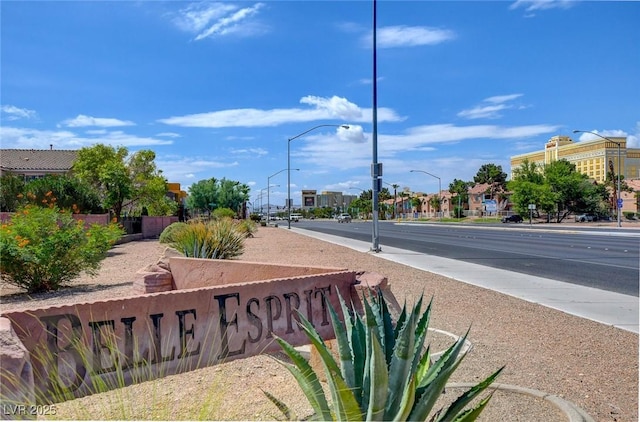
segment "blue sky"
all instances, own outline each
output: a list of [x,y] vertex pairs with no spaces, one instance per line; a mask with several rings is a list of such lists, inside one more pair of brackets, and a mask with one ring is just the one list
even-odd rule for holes
[[[321,127],[291,142],[292,182],[292,197],[298,205],[301,189],[331,190],[354,194],[371,187],[372,137],[372,1],[161,2],[1,1],[1,148],[74,149],[99,143],[154,150],[165,177],[184,186],[211,177],[239,180],[252,186],[251,198],[268,185],[266,179],[287,167],[287,140],[317,125],[348,124],[350,128]],[[424,192],[437,192],[438,180],[410,169],[424,170],[441,178],[443,189],[454,179],[471,180],[482,164],[495,163],[510,173],[509,156],[541,149],[550,136],[569,135],[575,140],[588,140],[572,134],[572,129],[595,131],[606,136],[628,136],[629,147],[640,147],[640,2],[540,1],[442,1],[378,1],[378,161],[383,163],[384,182]],[[271,178],[271,204],[284,205],[287,194],[285,170]]]

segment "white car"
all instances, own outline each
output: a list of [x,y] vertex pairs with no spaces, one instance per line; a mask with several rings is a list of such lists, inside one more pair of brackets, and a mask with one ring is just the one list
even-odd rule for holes
[[351,222],[352,218],[350,214],[346,213],[342,213],[337,217],[337,221],[340,223],[347,223]]

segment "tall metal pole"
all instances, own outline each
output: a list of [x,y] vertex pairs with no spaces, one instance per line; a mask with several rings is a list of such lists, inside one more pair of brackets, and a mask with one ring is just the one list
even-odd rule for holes
[[341,127],[345,129],[349,129],[350,125],[326,124],[322,124],[313,127],[295,136],[288,139],[287,148],[287,171],[288,175],[287,182],[287,197],[288,219],[288,229],[292,228],[290,223],[291,217],[291,207],[290,182],[290,170],[291,172],[290,163],[290,145],[291,141],[304,135],[316,129],[323,127]]
[[617,145],[618,154],[617,186],[617,190],[616,201],[615,205],[617,217],[617,226],[621,228],[621,207],[618,206],[618,199],[621,198],[621,143],[613,140],[607,137],[601,135],[595,132],[590,131],[578,130],[573,130],[573,133],[588,133],[614,143]]
[[372,244],[371,251],[376,253],[381,251],[379,244],[378,209],[379,200],[378,196],[379,188],[382,176],[381,167],[378,163],[377,138],[377,28],[377,0],[373,0],[373,111],[372,150],[372,167],[371,171],[372,175]]
[[290,186],[290,147],[291,139],[288,139],[287,148],[287,209],[288,215],[287,219],[288,229],[292,228],[291,227],[291,209]]
[[621,220],[622,208],[618,205],[618,201],[620,201],[622,196],[621,189],[621,146],[619,142],[616,142],[618,151],[618,160],[617,191],[617,199],[616,203],[617,215],[617,226],[621,228]]

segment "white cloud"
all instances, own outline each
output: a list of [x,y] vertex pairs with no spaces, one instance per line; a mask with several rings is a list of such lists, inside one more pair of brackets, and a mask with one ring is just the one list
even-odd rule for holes
[[262,148],[245,148],[241,149],[232,149],[229,151],[233,154],[240,154],[238,155],[246,154],[254,156],[263,156],[268,154],[268,151]]
[[83,115],[79,115],[72,119],[68,119],[61,122],[61,126],[72,127],[85,127],[90,126],[107,127],[130,126],[136,125],[134,122],[121,120],[113,118],[100,118],[89,116]]
[[23,118],[29,119],[37,117],[37,113],[33,110],[23,108],[19,108],[15,106],[11,105],[5,105],[0,108],[2,112],[8,115],[3,118],[9,121],[17,120]]
[[355,120],[362,117],[362,110],[355,104],[341,97],[334,96],[330,98],[327,98],[315,96],[306,96],[300,99],[300,103],[315,106],[316,109],[324,110],[328,112],[331,118],[332,117],[340,118],[344,120]]
[[[512,141],[556,133],[561,127],[557,125],[534,125],[509,127],[505,126],[489,125],[458,126],[451,124],[415,126],[400,134],[378,134],[378,152],[380,162],[385,162],[385,167],[397,160],[397,168],[402,168],[402,162],[395,158],[400,155],[420,151],[428,151],[438,144],[460,142],[471,142],[481,140],[505,140]],[[292,151],[293,163],[302,163],[307,168],[337,169],[344,170],[357,168],[368,169],[371,162],[371,150],[368,146],[371,141],[371,133],[363,133],[366,143],[343,142],[339,134],[323,134],[305,137]],[[349,157],[349,160],[340,160],[335,157]]]
[[[498,112],[515,107],[514,105],[509,104],[505,104],[522,96],[522,94],[511,94],[509,95],[494,96],[483,99],[481,104],[469,109],[463,110],[458,113],[457,116],[470,119],[487,118],[495,119],[503,116]],[[524,107],[518,107],[519,110]]]
[[497,118],[502,116],[498,112],[507,108],[509,108],[507,105],[502,104],[498,105],[477,106],[473,108],[461,111],[457,115],[461,117],[472,119],[483,118]]
[[185,8],[181,9],[172,21],[181,29],[190,32],[199,32],[209,25],[210,22],[221,18],[229,13],[237,10],[237,6],[226,3],[212,2],[214,3],[194,3],[190,4]]
[[531,13],[527,16],[534,16],[533,12],[541,10],[556,9],[556,8],[563,9],[568,9],[577,3],[578,0],[517,0],[509,6],[509,9],[513,10],[521,8],[524,8],[526,12]]
[[255,15],[266,5],[263,3],[257,3],[249,7],[240,8],[235,5],[220,2],[206,3],[202,3],[193,3],[179,11],[173,22],[181,29],[185,31],[197,34],[193,40],[198,41],[210,37],[228,35],[232,34],[246,36],[264,32],[268,29],[263,25],[249,19]]
[[482,101],[491,103],[498,104],[506,102],[513,100],[522,96],[524,94],[511,94],[509,95],[493,96],[485,99]]
[[219,169],[236,167],[240,164],[236,161],[230,162],[224,159],[206,159],[190,157],[186,157],[178,155],[166,155],[158,156],[155,161],[157,165],[163,172],[168,181],[181,183],[181,190],[187,190],[189,186],[194,178],[203,179],[209,177],[212,169]]
[[[613,138],[618,137],[627,137],[627,148],[636,148],[640,147],[639,140],[640,142],[640,122],[637,121],[635,131],[636,129],[636,134],[628,134],[626,131],[617,129],[611,130],[604,130],[600,131],[596,130],[589,131],[605,137]],[[598,136],[591,133],[581,133],[579,136],[578,141],[588,141],[598,139],[603,139]]]
[[[378,28],[376,33],[377,37],[377,48],[408,47],[439,44],[454,39],[456,36],[454,32],[450,30],[426,27],[406,26],[403,25],[399,26],[391,26]],[[362,44],[368,47],[372,45],[372,34],[369,34],[362,39]]]
[[337,130],[337,135],[339,139],[345,142],[356,143],[364,143],[367,139],[364,133],[362,126],[358,125],[349,125],[349,128],[339,127]]
[[156,136],[165,137],[176,138],[181,137],[181,135],[177,133],[171,132],[164,132],[154,135]]
[[50,144],[53,144],[56,149],[76,149],[100,143],[117,146],[124,146],[128,147],[137,146],[165,145],[172,144],[172,141],[137,136],[118,131],[91,133],[86,133],[86,135],[96,135],[94,136],[81,136],[69,131],[60,130],[56,131],[48,130],[39,130],[26,128],[4,127],[0,127],[0,137],[4,148],[29,149],[48,149]]
[[[344,98],[334,96],[330,98],[311,96],[301,98],[300,103],[312,105],[314,107],[306,109],[296,108],[263,110],[250,108],[246,109],[234,109],[172,117],[158,120],[159,122],[170,125],[190,127],[220,128],[225,127],[262,127],[275,126],[287,123],[306,122],[325,120],[341,120],[345,122],[370,122],[372,118],[372,110],[360,107]],[[392,109],[384,108],[378,108],[378,120],[382,122],[401,121],[405,119],[397,115]]]

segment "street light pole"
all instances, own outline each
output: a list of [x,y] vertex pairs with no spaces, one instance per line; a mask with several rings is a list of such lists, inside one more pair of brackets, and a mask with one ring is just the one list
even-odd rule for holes
[[382,163],[378,163],[378,147],[377,136],[378,132],[377,123],[377,110],[378,106],[377,101],[377,1],[373,0],[373,35],[372,39],[373,43],[372,71],[373,75],[372,82],[373,87],[372,128],[372,163],[371,167],[372,185],[372,246],[371,251],[377,253],[381,251],[379,244],[379,233],[378,210],[379,198],[378,196],[382,179]]
[[621,198],[621,146],[620,142],[616,141],[592,131],[577,130],[573,130],[573,133],[588,133],[614,143],[617,145],[618,164],[617,177],[617,191],[615,207],[616,207],[617,221],[617,226],[621,228],[621,206],[618,206],[618,199]]
[[291,205],[290,182],[290,147],[291,141],[304,135],[316,129],[323,127],[341,127],[345,129],[349,129],[350,125],[324,124],[313,127],[295,136],[288,139],[287,148],[287,173],[288,177],[287,182],[287,198],[288,220],[288,229],[292,228],[290,223],[291,217]]
[[[270,225],[270,190],[267,190],[267,196],[268,216],[267,225]],[[268,182],[267,186],[269,187],[270,185],[270,178],[271,178],[283,172],[288,170],[288,168],[286,168],[279,171],[268,177]],[[300,170],[298,169],[292,169],[298,171]]]
[[418,172],[426,174],[435,178],[438,179],[438,184],[439,188],[438,193],[438,203],[439,219],[442,220],[442,213],[441,209],[442,205],[441,196],[442,189],[441,188],[441,178],[425,171],[421,170],[410,170],[410,172]]

